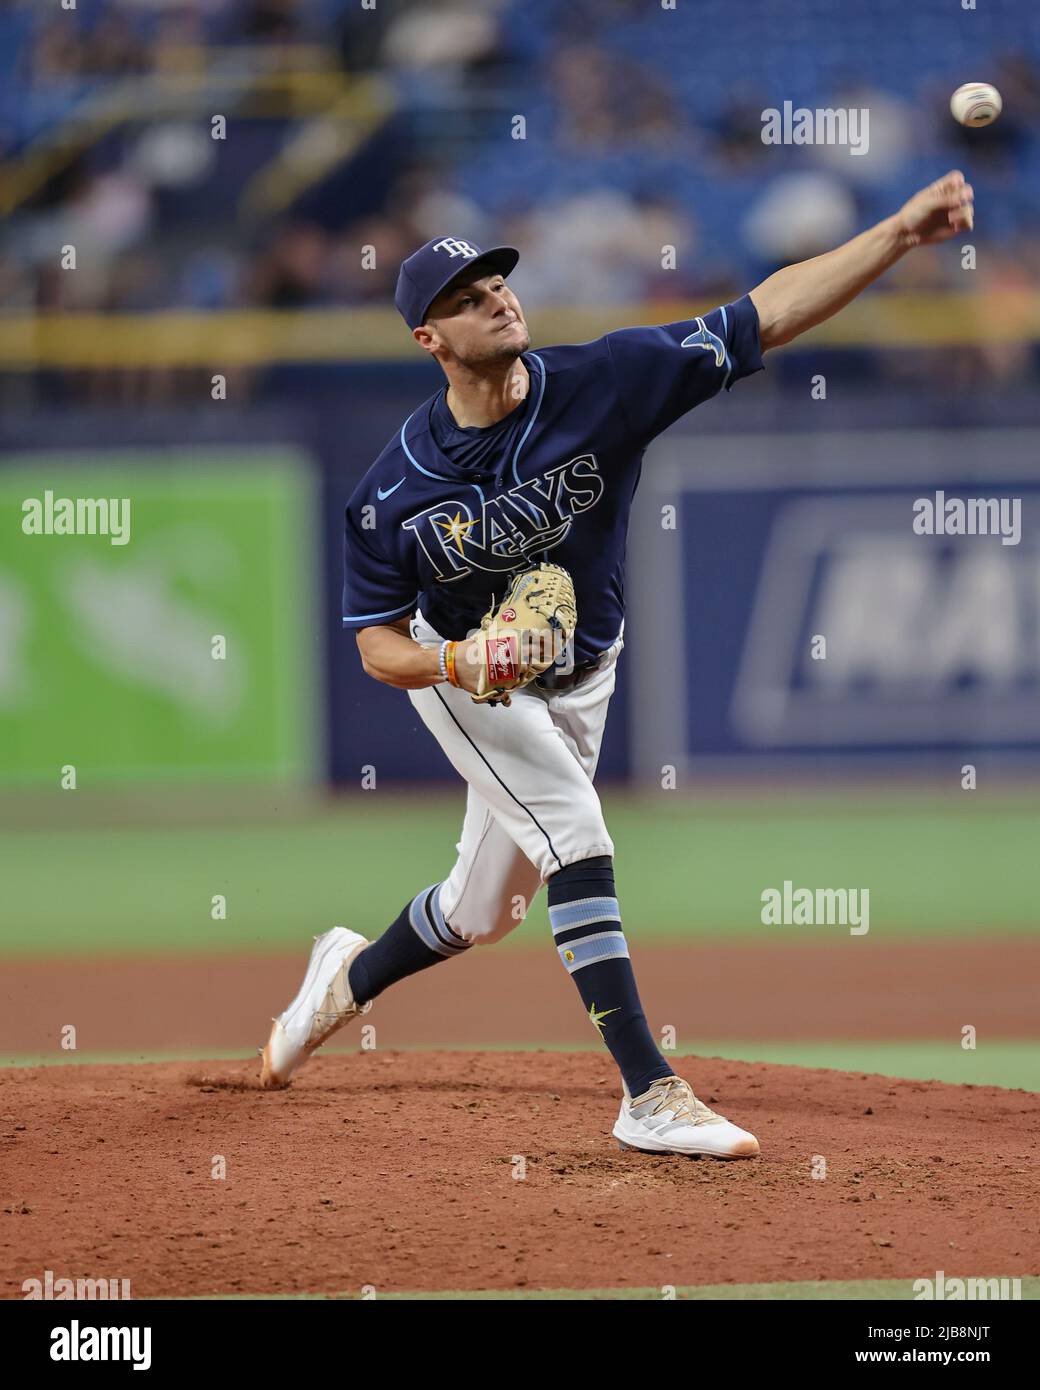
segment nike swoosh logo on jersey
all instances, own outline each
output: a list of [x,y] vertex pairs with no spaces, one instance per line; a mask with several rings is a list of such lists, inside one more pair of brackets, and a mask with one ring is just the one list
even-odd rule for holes
[[405,480],[404,476],[399,482],[387,489],[377,488],[377,496],[379,500],[384,500],[399,488]]

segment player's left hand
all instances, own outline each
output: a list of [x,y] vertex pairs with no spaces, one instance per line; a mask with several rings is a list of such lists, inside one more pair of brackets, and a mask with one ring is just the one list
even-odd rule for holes
[[515,575],[503,600],[488,611],[474,640],[479,653],[477,685],[471,696],[475,703],[492,702],[509,704],[507,693],[531,683],[559,659],[574,636],[577,625],[577,610],[574,586],[569,572],[561,566],[543,561]]
[[973,229],[973,189],[960,170],[953,170],[909,199],[897,215],[901,233],[910,246],[938,244]]

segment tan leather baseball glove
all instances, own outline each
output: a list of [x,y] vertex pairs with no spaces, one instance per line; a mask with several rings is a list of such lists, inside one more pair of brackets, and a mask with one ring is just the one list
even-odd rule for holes
[[477,703],[501,700],[508,705],[507,694],[532,682],[559,658],[574,635],[577,624],[576,601],[572,579],[567,570],[558,565],[542,563],[516,576],[503,600],[488,612],[475,639],[482,657],[483,668],[480,674],[477,693],[470,696]]

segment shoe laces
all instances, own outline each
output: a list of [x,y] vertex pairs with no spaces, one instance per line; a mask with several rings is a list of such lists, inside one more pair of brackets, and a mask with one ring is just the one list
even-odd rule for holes
[[350,993],[347,978],[348,963],[344,962],[333,978],[319,1006],[315,1011],[310,1035],[312,1040],[317,1036],[325,1036],[356,1016],[367,1014],[372,1008],[374,1001],[369,1001],[360,1005],[355,1002],[346,1003],[346,996]]
[[340,1009],[334,1009],[330,1011],[322,1010],[317,1010],[314,1015],[315,1020],[319,1022],[324,1026],[329,1023],[340,1021],[345,1022],[354,1017],[369,1012],[372,1006],[372,1000],[363,1005],[353,1005]]
[[656,1091],[658,1096],[649,1113],[655,1115],[667,1109],[673,1111],[673,1121],[687,1120],[692,1125],[719,1122],[724,1122],[722,1118],[696,1097],[689,1083],[677,1076],[668,1076],[651,1083],[647,1096]]

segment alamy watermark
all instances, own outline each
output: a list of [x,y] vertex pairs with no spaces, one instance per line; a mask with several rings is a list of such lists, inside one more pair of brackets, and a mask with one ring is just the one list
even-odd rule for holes
[[947,498],[944,491],[937,491],[932,498],[917,498],[913,504],[914,517],[912,527],[915,534],[949,536],[1000,535],[1002,546],[1017,545],[1021,539],[1021,498]]
[[768,887],[761,892],[761,920],[764,925],[835,925],[848,926],[851,935],[863,935],[869,931],[869,889],[795,888],[792,881],[785,880],[781,889]]
[[97,535],[108,536],[112,545],[125,545],[130,541],[131,518],[131,503],[129,498],[79,498],[56,497],[51,490],[46,490],[42,498],[26,498],[22,503],[23,515],[21,529],[25,535]]
[[761,112],[763,127],[761,135],[763,144],[812,145],[847,145],[851,155],[860,156],[867,154],[869,149],[869,108],[795,108],[792,101],[784,101],[782,109],[768,108]]
[[51,1333],[50,1360],[58,1361],[131,1361],[135,1370],[148,1370],[151,1366],[151,1327],[95,1327],[83,1324],[77,1319],[72,1319],[69,1327],[56,1326]]
[[914,1300],[958,1301],[963,1300],[1020,1300],[1022,1296],[1022,1278],[952,1278],[945,1275],[944,1271],[937,1270],[933,1279],[923,1278],[913,1281]]
[[50,1269],[44,1271],[43,1280],[33,1277],[25,1279],[22,1284],[25,1300],[103,1300],[115,1300],[124,1301],[132,1299],[130,1278],[82,1278],[56,1277]]

